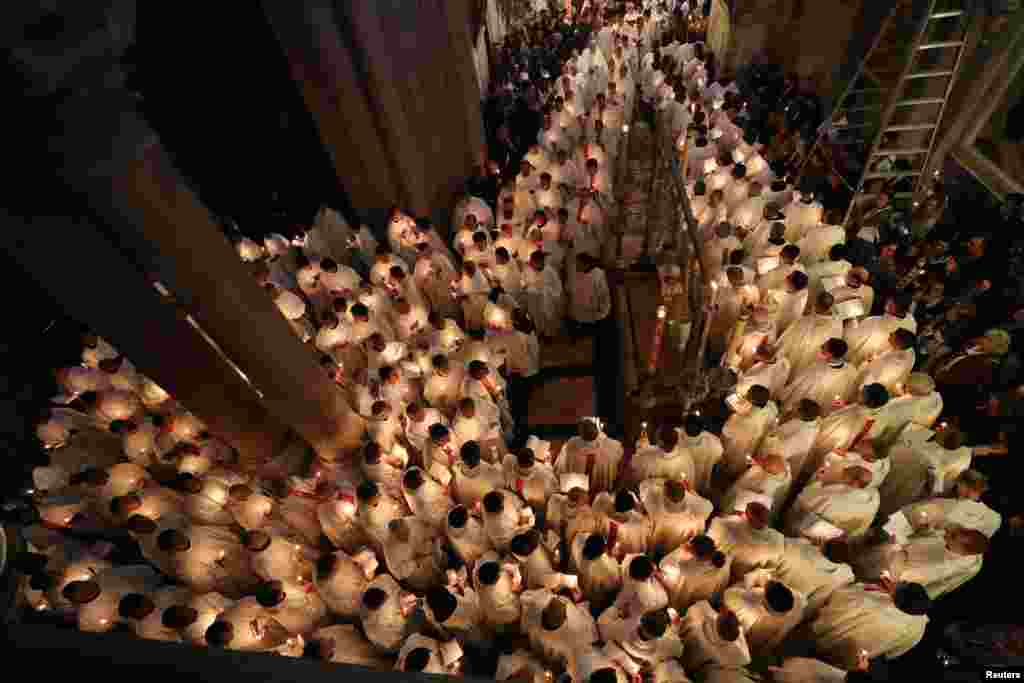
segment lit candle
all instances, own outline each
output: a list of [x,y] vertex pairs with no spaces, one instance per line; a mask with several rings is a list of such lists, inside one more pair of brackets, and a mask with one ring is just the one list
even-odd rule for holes
[[629,132],[629,128],[628,124],[626,124],[622,126],[622,129],[623,133],[627,133]]
[[648,368],[649,373],[653,374],[656,370],[659,361],[660,351],[664,335],[665,320],[667,315],[667,309],[663,304],[657,307],[657,320],[654,332],[650,354]]

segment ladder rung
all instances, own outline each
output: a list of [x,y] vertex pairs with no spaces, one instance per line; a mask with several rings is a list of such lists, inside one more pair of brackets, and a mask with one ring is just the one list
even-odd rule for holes
[[876,156],[912,156],[921,154],[925,154],[930,150],[927,148],[914,148],[910,149],[882,149],[878,150],[873,154]]
[[938,77],[945,77],[953,75],[953,70],[932,70],[930,71],[924,71],[908,74],[905,78],[910,79],[931,78]]
[[945,11],[939,12],[934,13],[929,16],[929,20],[942,19],[947,18],[951,18],[961,16],[964,14],[963,10],[953,10],[949,11]]
[[907,177],[918,176],[922,175],[922,171],[892,171],[894,172],[871,173],[864,176],[864,180],[881,179],[887,179]]
[[933,129],[937,127],[937,124],[912,124],[910,125],[898,125],[886,127],[886,132],[899,132],[920,131]]
[[940,41],[942,42],[926,43],[918,46],[917,50],[921,51],[924,50],[938,49],[951,48],[963,46],[965,41]]
[[941,104],[945,101],[944,98],[914,98],[910,99],[902,100],[896,102],[896,107],[901,107],[921,105],[926,105]]

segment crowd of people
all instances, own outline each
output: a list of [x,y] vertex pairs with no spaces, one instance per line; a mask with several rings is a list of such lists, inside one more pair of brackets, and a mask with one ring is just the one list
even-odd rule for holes
[[[546,33],[533,31],[535,52],[517,46],[506,77],[495,80],[493,157],[455,209],[449,247],[430,223],[395,210],[383,232],[352,228],[330,208],[298,235],[236,240],[239,255],[366,424],[365,443],[353,457],[243,470],[234,451],[105,340],[88,337],[79,365],[57,371],[62,392],[36,430],[51,462],[33,472],[39,521],[23,530],[30,551],[16,558],[24,603],[94,633],[126,628],[137,637],[426,673],[467,674],[522,681],[722,683],[886,680],[885,662],[911,650],[923,637],[932,602],[975,577],[1003,516],[981,501],[990,483],[980,469],[1006,452],[1024,392],[995,393],[980,412],[971,384],[998,392],[1018,385],[1005,359],[1016,329],[993,321],[981,297],[1004,289],[989,269],[987,236],[970,234],[963,253],[943,251],[930,233],[921,244],[892,245],[864,211],[849,230],[826,223],[824,206],[786,180],[796,170],[780,136],[762,142],[783,105],[708,76],[704,47],[679,41],[686,24],[654,2],[607,21],[594,15],[587,42],[559,52]],[[597,417],[581,420],[578,435],[559,446],[524,433],[525,387],[538,370],[540,349],[551,337],[594,334],[612,310],[603,263],[616,162],[629,128],[642,120],[669,131],[682,157],[711,287],[709,357],[736,376],[719,424],[696,412],[644,431],[633,445],[613,439]],[[132,547],[76,540],[76,530],[118,528],[132,537]]]

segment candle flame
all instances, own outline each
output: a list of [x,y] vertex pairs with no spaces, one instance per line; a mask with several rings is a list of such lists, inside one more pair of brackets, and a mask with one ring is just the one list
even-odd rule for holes
[[667,315],[667,310],[665,306],[659,306],[657,309],[657,315],[658,319],[664,319]]

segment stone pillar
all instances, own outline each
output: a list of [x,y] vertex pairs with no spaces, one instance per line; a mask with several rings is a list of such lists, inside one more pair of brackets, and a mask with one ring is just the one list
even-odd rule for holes
[[118,243],[158,277],[256,387],[267,410],[309,442],[321,457],[329,459],[358,447],[364,427],[362,419],[350,409],[341,390],[330,381],[318,365],[315,352],[300,342],[280,313],[244,267],[210,215],[168,159],[166,151],[117,88],[84,91],[59,105],[56,112],[63,124],[63,137],[51,139],[52,148],[65,162],[60,173],[70,187],[88,197],[89,205],[116,231]]
[[331,3],[326,0],[264,0],[265,10],[293,67],[293,74],[317,120],[325,144],[332,149],[336,170],[358,214],[375,219],[396,204],[415,215],[432,217],[439,227],[448,223],[448,214],[473,165],[483,162],[484,139],[478,81],[473,69],[473,46],[468,31],[468,0],[424,0],[415,4],[393,0],[358,0]]
[[143,373],[154,380],[240,452],[244,462],[262,462],[276,455],[284,443],[287,427],[269,415],[254,391],[224,360],[171,303],[165,302],[139,269],[85,217],[41,216],[26,218],[2,216],[13,236],[4,242],[4,249],[47,291],[60,302],[66,312],[112,342]]

